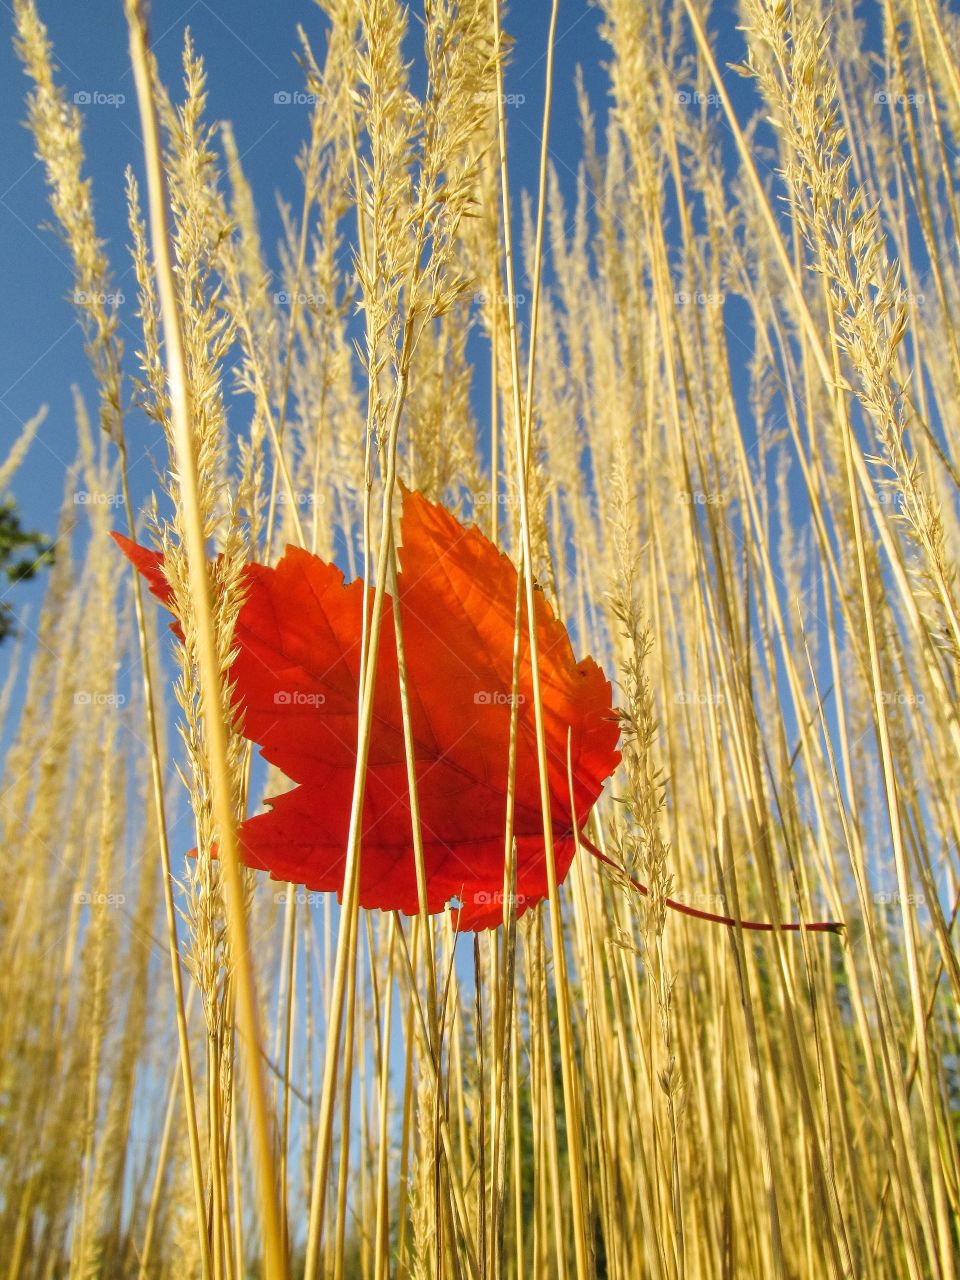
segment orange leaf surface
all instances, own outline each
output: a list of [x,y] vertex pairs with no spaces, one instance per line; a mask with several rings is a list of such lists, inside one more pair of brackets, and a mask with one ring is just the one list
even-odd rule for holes
[[[405,490],[399,553],[398,598],[405,652],[429,911],[439,912],[453,899],[460,901],[459,928],[494,927],[503,917],[504,846],[517,573],[510,560],[474,527],[465,528],[443,508]],[[237,655],[231,673],[244,735],[260,745],[262,755],[298,785],[239,826],[242,856],[249,865],[315,890],[341,892],[357,751],[363,585],[308,552],[290,546],[275,568],[250,564],[245,573],[246,598],[236,624]],[[591,657],[577,662],[568,635],[541,592],[537,592],[536,622],[556,876],[562,883],[575,853],[574,827],[581,828],[618,760],[618,725],[609,682]],[[360,905],[415,913],[418,902],[392,602],[384,605],[363,813],[360,864]],[[518,726],[514,819],[518,914],[548,895],[527,619],[524,607],[517,702]],[[161,601],[171,603],[158,555],[118,537],[118,541]],[[568,744],[573,783],[572,812],[568,776]]]

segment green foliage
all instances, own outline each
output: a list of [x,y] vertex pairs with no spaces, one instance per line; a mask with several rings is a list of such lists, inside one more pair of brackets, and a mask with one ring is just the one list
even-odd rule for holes
[[[41,532],[24,529],[13,500],[0,501],[0,574],[10,584],[32,579],[40,568],[51,563],[54,555],[54,546]],[[0,642],[15,632],[15,626],[12,607],[7,601],[0,601]]]

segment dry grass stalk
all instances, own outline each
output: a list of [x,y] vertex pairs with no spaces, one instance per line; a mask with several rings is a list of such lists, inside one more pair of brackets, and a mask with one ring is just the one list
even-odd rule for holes
[[[0,905],[0,1022],[9,1045],[0,1080],[0,1275],[203,1276],[520,1277],[953,1276],[960,1194],[956,1135],[960,769],[958,550],[960,201],[951,159],[960,117],[957,20],[936,0],[878,5],[888,99],[880,104],[852,10],[755,0],[742,6],[743,69],[759,114],[740,120],[708,34],[719,18],[691,0],[602,4],[613,111],[599,137],[591,75],[576,86],[584,162],[572,183],[550,167],[555,4],[545,34],[537,196],[517,204],[510,178],[509,45],[498,0],[324,1],[323,42],[298,32],[307,88],[315,97],[277,252],[263,242],[256,193],[229,128],[207,125],[204,63],[187,37],[179,93],[161,87],[135,0],[127,9],[147,160],[146,220],[132,174],[127,199],[139,331],[123,354],[109,252],[98,238],[77,110],[58,87],[49,41],[32,0],[16,0],[17,46],[30,82],[27,115],[70,263],[104,429],[94,438],[78,401],[78,435],[45,602],[0,697],[8,743],[0,793],[0,840],[11,890]],[[584,836],[651,889],[646,898],[582,850],[551,902],[517,920],[512,800],[506,805],[502,927],[471,945],[427,910],[403,632],[395,609],[419,912],[411,919],[359,909],[360,827],[383,611],[395,594],[394,495],[400,478],[482,526],[519,564],[514,661],[538,586],[618,684],[624,759]],[[342,908],[239,867],[234,826],[260,802],[261,773],[231,718],[227,675],[244,562],[273,560],[287,539],[344,562],[368,582],[352,816]],[[172,695],[159,676],[154,608],[119,582],[108,532],[113,504],[137,524],[126,481],[125,420],[130,399],[167,443],[171,464],[144,512],[184,622]],[[847,940],[715,929],[666,910],[667,895],[734,917],[845,917]],[[22,474],[38,415],[0,463],[0,489]],[[517,714],[503,787],[513,797]],[[475,410],[481,380],[493,398],[485,420]]]

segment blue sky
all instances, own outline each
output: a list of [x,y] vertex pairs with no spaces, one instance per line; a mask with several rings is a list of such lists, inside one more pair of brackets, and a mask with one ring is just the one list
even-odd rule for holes
[[[13,487],[27,525],[53,532],[76,442],[71,386],[78,385],[95,417],[97,392],[88,371],[80,331],[71,309],[72,272],[66,252],[45,224],[50,222],[42,166],[34,159],[32,138],[23,127],[25,80],[11,46],[13,23],[5,0],[4,38],[0,42],[0,277],[4,284],[0,314],[0,457],[41,403],[49,405],[49,417]],[[302,189],[294,158],[309,129],[308,107],[275,102],[275,95],[300,88],[303,76],[295,59],[297,23],[304,24],[319,56],[324,45],[321,12],[308,0],[232,0],[154,0],[151,31],[165,81],[178,86],[183,33],[188,25],[208,68],[209,120],[230,119],[258,205],[263,243],[271,251],[281,233],[275,195],[299,207]],[[59,79],[69,97],[86,94],[84,139],[100,234],[108,242],[117,288],[127,296],[121,311],[128,368],[137,344],[133,283],[127,250],[124,169],[129,164],[142,171],[140,131],[128,63],[122,0],[37,0],[59,63]],[[555,89],[550,153],[569,204],[582,151],[574,85],[576,68],[580,65],[601,133],[606,120],[609,87],[605,65],[611,54],[600,35],[601,11],[584,0],[561,0],[556,47]],[[549,10],[548,0],[516,0],[504,24],[515,41],[505,89],[518,102],[508,110],[508,134],[514,190],[536,190]],[[134,496],[141,502],[155,485],[155,468],[164,464],[165,449],[155,425],[132,413],[126,422]],[[709,22],[720,67],[744,56],[734,5],[723,0]],[[23,627],[27,650],[45,582],[19,586],[11,598],[19,612],[28,606],[32,616]],[[738,399],[745,389],[752,333],[735,331],[739,312],[733,307],[727,314],[732,351],[743,354]],[[751,85],[730,71],[724,77],[742,122],[756,106]],[[865,47],[877,45],[880,6],[872,3]],[[730,174],[736,165],[723,118],[716,117]],[[0,646],[0,684],[14,649],[10,643]],[[482,419],[487,379],[479,375],[476,408]],[[415,56],[416,30],[411,29],[408,53]]]
[[[71,386],[78,385],[95,417],[97,392],[87,369],[80,332],[69,301],[73,281],[67,254],[51,229],[43,173],[23,123],[26,82],[12,48],[12,13],[4,0],[4,37],[0,42],[0,276],[5,284],[0,312],[0,459],[26,419],[45,403],[50,413],[13,488],[28,526],[54,531],[66,471],[75,455],[76,438]],[[178,89],[183,32],[188,25],[208,68],[209,120],[230,119],[258,204],[264,243],[271,251],[280,234],[275,195],[300,207],[300,179],[293,160],[307,132],[309,107],[275,102],[275,95],[300,88],[303,76],[295,59],[297,23],[304,24],[319,57],[323,46],[323,17],[311,0],[231,0],[153,0],[151,31],[165,81]],[[69,96],[84,95],[84,140],[100,235],[107,241],[117,288],[126,296],[120,314],[128,369],[137,344],[132,273],[129,264],[123,188],[126,165],[142,170],[139,124],[129,68],[122,0],[37,0],[58,60],[60,82]],[[550,153],[566,195],[571,200],[582,149],[573,77],[580,66],[602,132],[610,99],[606,65],[611,52],[600,36],[601,10],[583,0],[561,0],[556,41],[556,70]],[[517,102],[507,110],[512,179],[515,190],[536,188],[549,14],[549,0],[517,0],[504,19],[514,43],[505,89]],[[134,497],[141,502],[150,491],[166,454],[155,425],[132,413],[126,421]],[[720,66],[744,56],[734,6],[724,0],[711,17],[710,26]],[[756,105],[751,86],[733,72],[724,75],[742,121]],[[44,583],[19,585],[11,597],[16,607],[37,611]],[[485,416],[486,376],[477,378],[477,412]],[[746,368],[752,337],[731,333],[731,342],[741,344]],[[417,60],[417,29],[412,22],[407,54]],[[0,680],[13,646],[0,646]],[[721,117],[717,116],[722,137],[728,134]]]
[[[95,395],[69,302],[71,275],[67,254],[50,230],[42,168],[34,158],[32,140],[23,126],[25,80],[11,46],[9,9],[0,51],[0,133],[2,189],[0,196],[0,274],[5,283],[0,329],[0,453],[42,402],[51,413],[14,488],[28,523],[51,529],[60,498],[64,471],[74,456],[75,432],[70,388],[78,384],[95,410]],[[323,46],[323,15],[307,0],[283,0],[265,5],[245,0],[155,0],[151,31],[166,83],[178,85],[183,32],[188,25],[208,67],[210,119],[231,119],[259,206],[265,246],[272,247],[280,236],[275,193],[300,206],[300,182],[293,158],[308,129],[308,106],[276,104],[274,94],[302,88],[302,74],[294,58],[297,23],[303,23],[319,56]],[[121,0],[87,0],[82,4],[38,0],[53,43],[67,95],[86,94],[84,139],[100,234],[108,241],[117,287],[126,295],[124,336],[128,357],[136,342],[132,279],[126,247],[124,172],[127,163],[140,171],[140,131],[128,63]],[[557,88],[552,153],[563,179],[572,183],[581,150],[573,88],[575,65],[581,63],[599,110],[605,112],[606,78],[601,65],[607,51],[599,35],[599,10],[578,0],[563,5],[557,40]],[[508,92],[525,99],[510,111],[509,126],[513,176],[518,186],[535,186],[543,92],[544,55],[549,9],[542,3],[519,4],[507,23],[517,42],[508,75]],[[159,463],[163,455],[154,426],[132,416],[128,425],[131,459],[150,447]],[[135,491],[142,494],[151,484],[152,464],[142,456],[132,472]],[[416,31],[410,29],[410,53],[415,53]]]
[[[61,478],[74,453],[75,435],[70,387],[77,383],[94,407],[95,397],[69,301],[71,274],[67,255],[50,230],[42,168],[34,157],[32,139],[23,125],[26,82],[10,43],[14,23],[5,3],[4,39],[0,42],[0,273],[5,285],[0,321],[0,452],[41,403],[49,404],[50,417],[15,488],[27,521],[49,528],[59,500]],[[152,13],[152,37],[166,83],[178,85],[183,32],[188,25],[208,67],[209,119],[231,119],[258,202],[265,245],[271,248],[279,237],[275,192],[299,206],[300,186],[293,158],[308,129],[308,107],[274,103],[274,94],[302,87],[301,71],[294,58],[297,23],[304,25],[319,55],[323,47],[323,19],[310,0],[276,0],[266,5],[247,0],[155,0]],[[123,195],[125,165],[141,171],[140,129],[129,70],[121,0],[39,0],[38,8],[52,38],[61,83],[70,97],[86,93],[84,142],[100,234],[107,240],[119,288],[124,294],[128,354],[136,339]],[[581,153],[574,85],[575,68],[580,65],[601,127],[607,114],[609,49],[600,37],[601,11],[584,0],[563,0],[558,21],[551,158],[569,195]],[[509,109],[508,128],[513,182],[517,189],[536,187],[549,5],[545,0],[525,0],[508,11],[504,25],[515,41],[507,76],[507,92],[524,100]],[[157,444],[156,431],[131,419],[131,457]],[[738,57],[740,40],[732,22],[718,22],[723,56]],[[133,477],[137,492],[150,484],[149,463],[142,460]],[[416,56],[416,29],[410,26],[409,55]],[[729,76],[734,92],[744,82]]]

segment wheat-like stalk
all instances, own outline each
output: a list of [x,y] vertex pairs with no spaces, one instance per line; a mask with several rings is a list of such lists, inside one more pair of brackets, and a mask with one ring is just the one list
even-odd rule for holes
[[[953,1277],[960,1210],[957,1110],[960,767],[958,536],[960,198],[953,154],[960,125],[960,22],[940,0],[878,0],[868,7],[747,0],[735,7],[743,97],[732,92],[711,33],[735,14],[687,0],[602,0],[597,17],[610,62],[562,85],[553,56],[576,13],[549,5],[534,62],[544,112],[514,114],[509,12],[496,0],[323,0],[320,31],[292,30],[312,104],[277,247],[265,242],[262,194],[228,123],[209,123],[204,53],[184,34],[182,83],[162,85],[138,0],[126,5],[147,181],[125,175],[135,321],[123,344],[114,283],[123,267],[99,238],[78,110],[64,95],[36,0],[15,0],[16,46],[28,78],[26,116],[73,276],[74,300],[99,398],[99,433],[76,398],[77,460],[65,475],[54,565],[1,689],[0,845],[7,877],[0,926],[0,1276],[431,1278],[938,1277]],[[513,806],[520,731],[515,699],[504,775],[503,924],[473,940],[427,909],[421,794],[397,576],[395,492],[401,480],[488,533],[517,564],[513,681],[541,592],[614,681],[623,755],[562,887],[556,884],[538,648],[529,653],[550,901],[518,918]],[[273,563],[289,540],[365,579],[356,761],[342,903],[242,868],[235,828],[288,780],[260,770],[234,716],[229,676],[246,562]],[[411,917],[359,907],[362,817],[385,609],[393,613],[417,911]],[[171,648],[138,579],[120,575],[110,529],[118,520],[159,549],[184,637]],[[169,459],[139,511],[129,490],[125,440],[134,408]],[[42,411],[2,451],[0,490],[10,491],[37,460]],[[572,176],[553,157],[559,95],[577,107],[583,162]],[[753,933],[750,920],[844,919],[846,935]],[[530,195],[519,190],[512,143],[526,125],[540,142]],[[716,927],[669,910],[667,899],[732,920]],[[879,54],[864,56],[863,21],[873,20]]]

